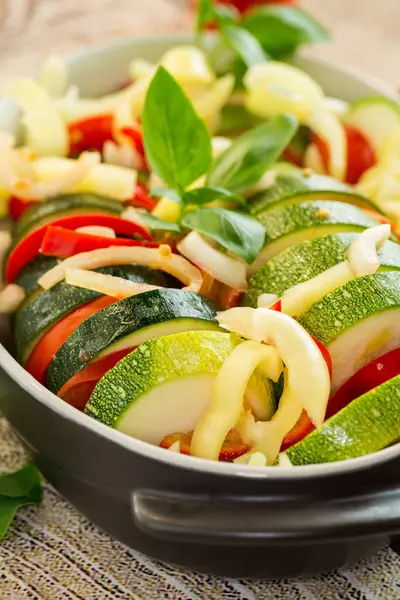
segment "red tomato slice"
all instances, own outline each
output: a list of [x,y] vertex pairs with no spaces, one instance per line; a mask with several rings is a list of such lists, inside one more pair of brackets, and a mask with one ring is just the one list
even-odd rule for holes
[[[346,181],[351,184],[356,184],[364,172],[371,167],[375,165],[376,159],[374,152],[368,141],[361,132],[345,124],[345,129],[347,140],[348,163],[347,168]],[[315,134],[313,134],[312,141],[318,149],[324,166],[327,173],[329,172],[329,150],[324,140]]]
[[134,127],[128,126],[121,128],[121,133],[128,137],[130,139],[143,161],[143,169],[150,170],[146,159],[144,143],[143,138],[143,133],[141,125],[139,123]]
[[[228,434],[223,445],[219,458],[219,461],[230,462],[249,451],[250,449],[243,441],[237,431],[233,429]],[[190,454],[190,448],[193,432],[189,432],[185,433],[176,433],[168,435],[160,442],[159,446],[166,449],[170,448],[176,441],[180,441],[180,453],[188,455]]]
[[84,410],[86,404],[90,396],[99,380],[123,358],[134,350],[134,348],[128,348],[114,353],[98,360],[88,365],[69,380],[61,389],[57,395],[69,404],[80,410]]
[[[362,395],[400,374],[400,349],[396,349],[386,354],[365,366],[357,372],[335,392],[329,400],[325,418],[328,419],[344,408],[351,402]],[[296,425],[285,437],[282,444],[281,451],[283,451],[299,441],[316,428],[313,425],[304,410]]]
[[27,209],[32,205],[38,202],[34,200],[23,200],[15,196],[12,196],[9,201],[8,209],[10,217],[14,221],[18,221]]
[[43,255],[65,258],[81,253],[98,249],[119,246],[138,246],[150,248],[156,248],[160,245],[155,242],[151,242],[126,238],[111,238],[78,232],[57,226],[49,226],[46,230],[39,251]]
[[68,338],[83,321],[97,312],[115,302],[117,299],[106,296],[102,296],[77,309],[65,317],[57,323],[45,334],[34,348],[25,366],[26,370],[44,385],[47,369],[54,356]]
[[[60,226],[67,229],[75,229],[90,225],[97,225],[113,228],[117,235],[130,236],[140,235],[143,239],[151,241],[151,237],[147,231],[139,225],[130,221],[115,216],[98,214],[90,215],[74,215],[57,219],[52,222],[52,226]],[[16,277],[22,268],[38,254],[48,225],[43,225],[29,234],[13,249],[8,259],[5,275],[8,283],[12,282]]]
[[68,125],[69,141],[70,143],[69,154],[78,154],[88,149],[95,150],[102,152],[105,142],[114,140],[113,130],[114,124],[114,118],[112,114],[105,114],[86,118],[73,122]]

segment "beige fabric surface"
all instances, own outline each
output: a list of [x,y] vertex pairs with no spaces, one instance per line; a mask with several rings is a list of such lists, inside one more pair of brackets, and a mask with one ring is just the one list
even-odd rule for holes
[[[187,573],[152,560],[114,541],[79,514],[52,489],[46,485],[44,502],[40,508],[32,507],[21,510],[5,539],[0,544],[0,600],[162,600],[348,600],[352,598],[363,600],[398,600],[400,596],[400,558],[388,548],[371,558],[340,572],[295,582],[251,582],[209,577]],[[185,0],[42,0],[32,21],[20,36],[0,32],[0,78],[5,79],[12,74],[31,72],[48,52],[63,52],[123,35],[142,35],[176,31],[190,26]],[[397,87],[400,83],[399,61],[400,55],[400,0],[314,0],[303,0],[303,4],[336,32],[333,45],[309,51],[330,60],[362,68],[384,78]],[[24,458],[21,448],[5,422],[0,419],[0,470],[16,468]]]

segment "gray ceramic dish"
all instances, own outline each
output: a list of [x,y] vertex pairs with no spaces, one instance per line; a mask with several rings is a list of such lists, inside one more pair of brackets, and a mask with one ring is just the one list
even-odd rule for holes
[[[274,578],[306,574],[335,568],[358,558],[387,543],[389,536],[400,531],[400,444],[372,455],[340,463],[294,468],[260,468],[209,462],[172,453],[128,437],[97,422],[64,403],[28,375],[7,350],[7,324],[3,322],[0,336],[5,345],[0,347],[1,382],[0,389],[0,407],[47,478],[68,500],[100,527],[129,546],[162,560],[196,570],[232,576]],[[145,40],[124,39],[113,44],[97,47],[71,57],[71,81],[79,86],[85,95],[95,95],[110,91],[124,81],[130,59],[135,55],[155,61],[166,48],[189,40],[176,38]],[[298,58],[296,62],[322,84],[327,94],[347,100],[379,94],[395,97],[391,90],[376,80],[315,61]]]

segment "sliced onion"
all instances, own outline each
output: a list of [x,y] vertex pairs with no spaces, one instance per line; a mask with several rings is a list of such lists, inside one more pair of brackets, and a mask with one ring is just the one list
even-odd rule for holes
[[119,144],[109,140],[105,142],[103,150],[103,159],[105,163],[135,169],[140,169],[142,165],[142,159],[133,146],[128,141],[123,141]]
[[246,267],[244,263],[230,257],[214,248],[196,232],[192,230],[177,246],[179,252],[202,270],[207,273],[215,279],[235,289],[244,290],[247,288],[246,272]]
[[222,154],[232,145],[232,141],[228,138],[220,136],[214,136],[211,141],[212,147],[212,155],[214,160],[220,156]]
[[59,55],[50,55],[43,63],[36,78],[37,83],[45,90],[50,97],[62,97],[65,93],[67,89],[69,74],[68,68],[65,61]]
[[205,85],[209,85],[213,83],[215,79],[215,75],[209,65],[206,53],[195,46],[184,45],[178,46],[168,49],[161,58],[160,62],[174,77],[180,83],[192,83]]
[[150,229],[141,216],[140,212],[132,206],[128,206],[121,214],[121,218],[129,221],[140,226],[146,231],[150,234]]
[[304,166],[308,168],[312,169],[312,171],[318,174],[326,174],[326,170],[320,153],[316,145],[311,143],[308,147],[304,155]]
[[278,299],[278,295],[274,294],[265,293],[258,296],[257,303],[257,307],[260,308],[268,308],[272,306]]
[[159,288],[160,287],[137,282],[130,281],[120,277],[104,274],[77,268],[68,268],[65,275],[65,279],[68,284],[78,287],[95,291],[105,295],[121,299]]
[[11,191],[19,197],[23,199],[43,199],[57,195],[70,190],[79,184],[79,183],[88,173],[92,168],[99,164],[100,160],[100,155],[95,152],[83,152],[76,161],[73,161],[70,168],[66,171],[64,175],[52,180],[46,181],[35,181],[31,182],[24,180],[20,180],[16,183]]
[[350,266],[356,277],[360,277],[376,273],[380,266],[380,260],[377,252],[388,239],[391,233],[391,228],[389,224],[384,224],[367,229],[360,234],[356,240],[352,243],[348,249],[347,256]]
[[0,314],[10,314],[15,312],[19,307],[24,300],[26,296],[25,290],[20,286],[16,284],[11,283],[6,286],[0,293]]
[[103,226],[85,226],[74,230],[79,233],[83,233],[91,235],[100,236],[110,238],[116,238],[115,232],[112,228]]
[[199,99],[193,102],[194,107],[199,116],[204,120],[210,132],[212,132],[217,128],[220,112],[228,101],[234,87],[235,79],[233,75],[228,74],[218,79],[205,93],[201,95]]
[[329,173],[338,180],[344,181],[346,177],[347,163],[347,141],[344,127],[338,117],[323,107],[319,107],[311,113],[307,121],[307,125],[326,143],[329,149]]
[[153,269],[160,269],[174,276],[184,283],[187,291],[199,292],[203,281],[200,271],[183,257],[172,253],[170,247],[166,245],[162,245],[158,248],[130,247],[111,247],[78,254],[64,260],[40,277],[38,284],[45,289],[49,289],[64,279],[67,269],[74,268],[92,270],[106,266],[115,265],[134,264],[147,266]]
[[178,453],[180,453],[181,445],[180,440],[176,440],[168,449],[168,451]]
[[282,452],[282,453],[279,454],[278,461],[278,466],[281,467],[287,468],[288,467],[292,467],[294,466],[291,461],[288,455],[287,454]]

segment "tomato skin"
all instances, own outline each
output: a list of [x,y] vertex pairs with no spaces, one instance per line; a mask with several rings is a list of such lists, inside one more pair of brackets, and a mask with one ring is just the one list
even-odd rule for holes
[[31,353],[25,366],[26,370],[37,379],[40,383],[44,384],[46,376],[47,369],[54,356],[68,338],[83,321],[103,308],[115,302],[117,299],[106,296],[102,296],[90,302],[75,310],[53,326],[40,340]]
[[114,118],[112,114],[104,114],[78,120],[73,122],[68,125],[68,130],[70,146],[69,153],[73,155],[78,154],[88,149],[102,152],[104,145],[106,141],[114,141],[113,129],[114,125]]
[[57,226],[48,226],[44,235],[39,251],[40,254],[62,258],[66,258],[84,252],[105,248],[119,246],[143,247],[152,248],[159,247],[159,243],[123,238],[109,238],[98,235],[87,234],[64,228]]
[[[60,226],[67,229],[75,229],[90,225],[97,225],[113,228],[117,235],[125,235],[127,236],[140,235],[146,240],[151,241],[151,237],[147,231],[138,225],[119,217],[101,214],[92,214],[90,215],[74,215],[57,219],[52,222],[52,226]],[[8,283],[12,282],[25,265],[38,255],[48,225],[46,224],[33,231],[24,238],[21,241],[11,252],[7,262],[5,276]]]
[[[350,126],[344,125],[347,141],[347,164],[346,181],[351,184],[356,184],[364,172],[376,164],[376,159],[375,154],[368,141],[361,132]],[[324,140],[314,133],[311,140],[316,146],[319,152],[326,172],[329,173],[329,150],[327,145]]]
[[142,159],[142,166],[144,170],[150,170],[146,159],[142,128],[139,123],[134,127],[128,126],[121,128],[121,133],[129,138],[135,148]]
[[[333,394],[329,400],[326,413],[325,421],[344,408],[354,400],[362,395],[400,374],[400,349],[396,349],[388,353],[368,364],[358,371]],[[303,411],[298,422],[295,426],[285,437],[280,450],[283,451],[301,440],[314,430],[315,428],[309,419],[307,413]]]
[[11,218],[15,222],[19,220],[27,209],[32,205],[38,202],[34,200],[23,200],[15,196],[11,196],[8,207],[9,214]]
[[130,348],[121,350],[87,365],[84,369],[74,375],[60,390],[57,395],[69,404],[80,410],[84,410],[86,404],[99,380],[123,358],[128,354],[132,352],[135,348]]

